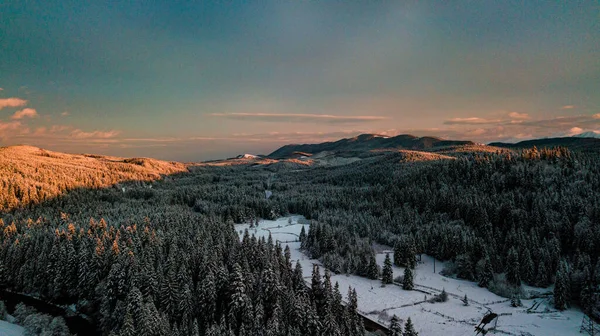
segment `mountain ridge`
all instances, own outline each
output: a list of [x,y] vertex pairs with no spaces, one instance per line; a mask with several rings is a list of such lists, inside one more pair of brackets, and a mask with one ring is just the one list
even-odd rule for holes
[[409,134],[403,134],[392,137],[376,134],[363,134],[350,138],[345,138],[335,141],[312,144],[291,144],[283,146],[268,155],[268,158],[277,159],[293,157],[295,153],[314,154],[321,152],[331,152],[335,153],[352,152],[363,152],[372,150],[391,149],[424,150],[442,147],[452,146],[475,145],[476,143],[472,141],[458,140],[447,140],[431,136],[419,137]]

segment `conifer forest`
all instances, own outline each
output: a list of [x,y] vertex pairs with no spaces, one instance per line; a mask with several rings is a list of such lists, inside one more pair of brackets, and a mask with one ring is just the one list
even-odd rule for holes
[[[6,208],[0,216],[0,286],[3,291],[31,296],[49,303],[64,306],[75,305],[77,314],[87,317],[98,335],[122,336],[143,335],[366,335],[354,288],[343,288],[330,280],[331,274],[348,274],[393,283],[392,265],[406,267],[400,286],[413,291],[413,273],[418,255],[428,255],[448,263],[444,273],[473,282],[503,297],[520,297],[524,285],[545,288],[553,284],[553,306],[559,311],[575,306],[589,313],[600,308],[600,169],[596,155],[573,152],[565,148],[535,149],[459,154],[448,159],[412,160],[393,152],[368,158],[351,164],[293,169],[274,166],[194,164],[181,171],[162,172],[157,178],[123,179],[105,186],[97,184],[111,172],[82,168],[83,183],[63,186],[64,191],[37,201],[31,201],[26,180],[8,178],[15,170],[2,165],[2,196]],[[303,253],[322,262],[326,270],[314,267],[311,279],[304,277],[300,264],[291,259],[289,249],[273,239],[257,238],[246,231],[240,240],[234,225],[289,215],[300,214],[310,220],[310,229],[299,234]],[[407,327],[394,316],[390,331],[397,335],[415,335],[419,326],[407,320]],[[41,317],[29,324],[43,324],[47,335],[69,335],[69,330]],[[41,191],[50,182],[62,179],[55,171],[46,170],[37,176]],[[392,247],[383,267],[376,264],[374,244]],[[26,320],[23,306],[16,319]]]

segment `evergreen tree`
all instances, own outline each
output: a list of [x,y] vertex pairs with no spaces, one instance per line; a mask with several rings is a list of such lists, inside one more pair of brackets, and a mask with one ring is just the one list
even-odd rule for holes
[[413,272],[411,268],[407,267],[404,271],[403,288],[405,290],[412,290],[414,287]]
[[555,308],[559,310],[563,310],[567,308],[568,296],[569,290],[569,276],[568,269],[566,261],[562,260],[560,264],[556,274],[556,278],[554,290],[554,302]]
[[418,336],[418,334],[415,330],[411,320],[410,317],[409,317],[406,322],[406,323],[404,327],[404,331],[403,336]]
[[487,287],[489,283],[493,280],[493,268],[490,260],[487,256],[478,262],[477,267],[477,276],[478,286],[483,287]]
[[306,239],[307,237],[304,225],[301,228],[301,230],[299,236],[299,240],[301,244],[301,249],[306,249]]
[[511,285],[518,288],[521,284],[519,259],[517,251],[513,246],[509,251],[506,263],[506,276],[507,282]]
[[369,264],[369,268],[367,276],[369,279],[373,279],[374,280],[378,279],[379,273],[379,271],[377,263],[374,255],[371,255],[370,257]]
[[393,283],[393,274],[392,263],[389,254],[386,254],[386,255],[382,272],[382,284],[384,285]]
[[402,327],[399,318],[395,315],[393,315],[390,323],[389,330],[387,335],[390,336],[402,336]]

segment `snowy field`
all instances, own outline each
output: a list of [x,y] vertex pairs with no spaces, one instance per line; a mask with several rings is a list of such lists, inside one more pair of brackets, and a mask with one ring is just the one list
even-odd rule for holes
[[10,322],[0,320],[0,335],[3,336],[22,336],[24,335],[24,331],[23,327],[14,324],[8,323]]
[[[523,307],[516,308],[510,307],[510,300],[498,296],[472,282],[448,278],[433,272],[433,258],[423,255],[422,261],[417,264],[414,279],[415,291],[406,291],[396,285],[381,286],[381,282],[352,275],[332,275],[332,283],[339,282],[340,288],[344,297],[348,286],[355,288],[358,294],[358,305],[361,312],[372,319],[388,324],[389,319],[394,314],[404,321],[410,316],[419,334],[423,336],[435,335],[454,336],[475,335],[474,328],[489,310],[500,315],[495,333],[500,335],[557,336],[578,335],[583,316],[581,311],[574,309],[558,312],[543,299],[531,300],[522,300]],[[251,235],[268,237],[270,232],[273,240],[283,242],[281,246],[289,245],[293,262],[299,260],[303,268],[305,279],[310,282],[313,264],[321,264],[316,260],[310,259],[300,251],[300,244],[297,239],[303,225],[308,233],[309,227],[303,216],[290,216],[271,221],[263,219],[256,228],[250,229],[248,224],[237,224],[235,227],[241,238],[245,229],[249,229]],[[423,302],[425,298],[429,299],[435,294],[439,294],[443,288],[449,295],[449,301],[442,303],[433,303]],[[377,262],[381,267],[385,258],[385,249],[377,254]],[[394,277],[403,274],[403,268],[394,266]],[[526,309],[534,305],[534,301],[541,304],[532,312],[528,313]],[[469,306],[464,306],[462,299],[466,293],[469,299]],[[436,265],[436,272],[442,271],[443,264],[438,261]],[[534,289],[540,292],[547,292],[547,289]],[[292,223],[288,224],[291,217]]]

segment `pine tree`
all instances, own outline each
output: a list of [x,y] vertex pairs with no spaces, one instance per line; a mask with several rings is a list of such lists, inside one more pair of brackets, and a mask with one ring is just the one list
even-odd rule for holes
[[393,283],[393,274],[392,263],[389,254],[386,254],[386,256],[382,272],[382,284],[384,285]]
[[297,259],[292,278],[292,283],[295,289],[298,290],[302,290],[305,288],[305,284],[303,276],[303,272],[302,267],[299,261]]
[[412,290],[414,287],[413,272],[411,268],[407,267],[404,271],[403,288],[405,290]]
[[518,288],[521,284],[519,260],[517,251],[513,246],[509,251],[506,263],[506,276],[507,282],[511,285]]
[[134,323],[134,319],[132,315],[132,312],[128,311],[127,312],[122,325],[118,335],[121,336],[135,336],[136,334],[136,329]]
[[487,287],[489,283],[493,280],[493,268],[490,260],[487,256],[478,262],[477,267],[478,286],[483,287]]
[[390,323],[389,330],[387,335],[390,336],[402,336],[402,327],[399,318],[395,315],[393,315]]
[[563,310],[567,308],[568,294],[570,289],[569,282],[569,278],[568,269],[566,261],[562,260],[556,273],[556,277],[554,291],[554,302],[555,308],[559,310]]
[[313,269],[311,281],[311,291],[313,299],[317,305],[318,306],[322,303],[323,297],[323,285],[318,265],[313,265]]
[[464,297],[462,300],[464,306],[469,306],[469,301],[466,293]]
[[369,267],[367,277],[374,280],[378,279],[379,273],[379,272],[376,260],[374,255],[372,255],[370,256]]
[[403,336],[418,336],[418,334],[415,330],[410,317],[407,320],[406,324],[405,324]]
[[514,307],[521,307],[522,305],[522,303],[519,297],[515,294],[514,293],[511,297],[511,306]]

